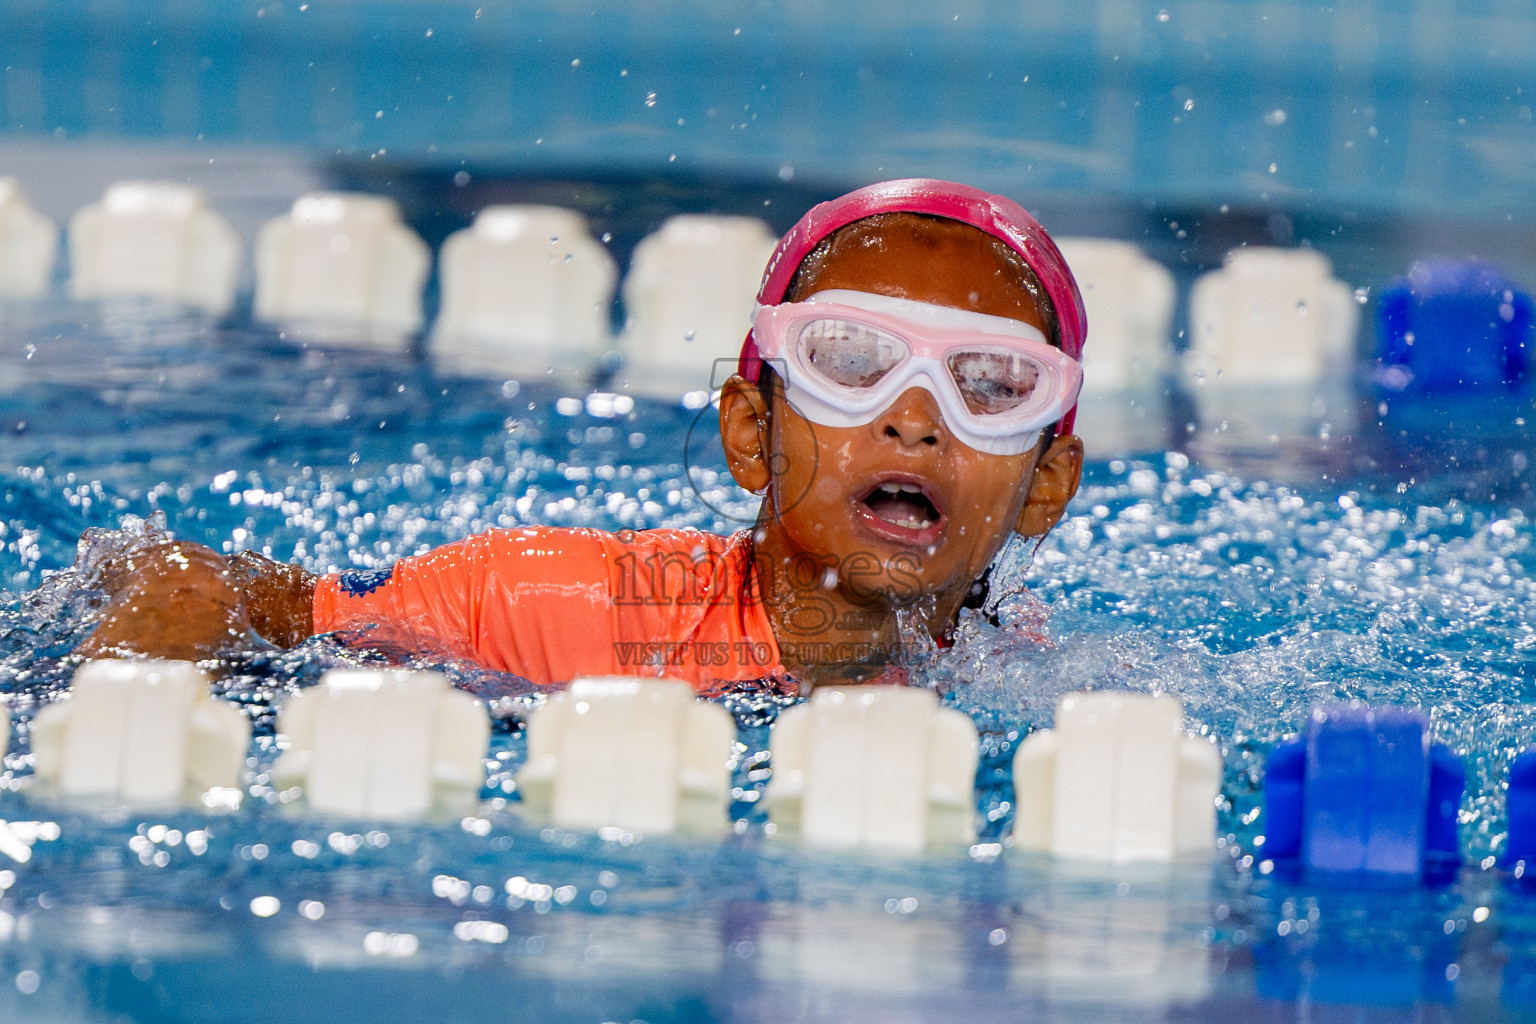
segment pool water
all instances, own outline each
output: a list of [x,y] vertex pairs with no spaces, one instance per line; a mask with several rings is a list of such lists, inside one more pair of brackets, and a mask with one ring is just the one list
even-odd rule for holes
[[[922,663],[918,677],[975,718],[985,738],[978,802],[986,826],[976,847],[909,859],[803,850],[765,835],[757,808],[773,703],[741,701],[736,823],[712,838],[570,833],[521,818],[512,779],[523,752],[516,720],[532,699],[517,680],[455,664],[446,668],[497,715],[482,813],[457,821],[385,827],[290,814],[267,784],[275,704],[327,667],[359,658],[319,638],[292,652],[247,651],[221,688],[256,724],[246,799],[235,813],[99,814],[55,808],[29,798],[25,718],[68,683],[67,651],[88,630],[93,597],[69,572],[81,532],[160,515],[175,535],[324,568],[369,567],[500,524],[739,529],[756,507],[727,477],[707,409],[453,375],[416,356],[298,348],[265,328],[203,325],[145,305],[87,309],[63,304],[0,308],[0,471],[5,478],[0,565],[10,601],[0,614],[0,688],[18,725],[0,785],[0,1015],[33,1021],[522,1020],[636,1021],[935,1020],[1517,1019],[1536,1013],[1536,904],[1497,864],[1504,827],[1500,783],[1515,752],[1536,737],[1532,498],[1523,455],[1531,399],[1523,393],[1420,405],[1358,391],[1347,427],[1257,414],[1243,428],[1188,414],[1199,395],[1162,396],[1154,405],[1180,450],[1138,444],[1136,431],[1103,440],[1067,519],[1041,546],[1013,546],[998,569],[1005,624],[1044,621],[1051,643],[970,619],[955,647]],[[1263,857],[1259,788],[1265,754],[1320,700],[1352,697],[1422,706],[1469,771],[1461,825],[1464,871],[1442,890],[1358,892],[1310,887],[1272,871]],[[1004,848],[1012,792],[1005,767],[1022,732],[1049,724],[1056,697],[1087,686],[1177,693],[1193,727],[1219,741],[1228,767],[1212,864],[1107,869],[1059,864]]]

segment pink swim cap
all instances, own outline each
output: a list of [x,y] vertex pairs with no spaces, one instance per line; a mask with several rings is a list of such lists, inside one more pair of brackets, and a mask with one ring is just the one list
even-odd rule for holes
[[[757,301],[760,306],[781,304],[792,280],[804,259],[828,236],[849,223],[878,214],[908,212],[938,216],[968,224],[1005,241],[1035,273],[1054,308],[1061,350],[1079,361],[1088,326],[1079,289],[1061,253],[1040,224],[1019,205],[1010,200],[973,187],[935,179],[904,179],[870,185],[814,207],[782,238],[767,265]],[[743,345],[738,364],[739,375],[755,384],[760,378],[763,361],[750,330]],[[1075,405],[1057,425],[1057,434],[1070,432],[1075,416]]]

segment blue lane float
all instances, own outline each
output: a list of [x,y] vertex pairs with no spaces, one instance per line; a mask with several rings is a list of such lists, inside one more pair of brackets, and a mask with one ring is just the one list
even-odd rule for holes
[[1536,308],[1530,296],[1493,265],[1470,261],[1430,260],[1415,263],[1406,276],[1385,287],[1376,306],[1379,347],[1375,379],[1388,390],[1424,393],[1440,393],[1510,386],[1527,378],[1533,349],[1536,345]]
[[1515,878],[1528,885],[1536,881],[1536,746],[1524,748],[1516,757],[1510,769],[1507,794],[1507,817],[1508,825],[1504,861]]
[[1430,742],[1426,716],[1414,710],[1353,704],[1321,705],[1312,711],[1305,735],[1278,745],[1268,760],[1265,784],[1266,839],[1265,856],[1284,869],[1295,870],[1313,880],[1397,884],[1436,883],[1448,880],[1458,865],[1457,815],[1465,783],[1464,768],[1447,746]]

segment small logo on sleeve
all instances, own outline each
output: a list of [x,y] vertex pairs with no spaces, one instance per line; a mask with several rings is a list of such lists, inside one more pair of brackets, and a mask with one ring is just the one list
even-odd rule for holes
[[341,572],[338,577],[338,585],[346,594],[356,597],[366,596],[384,585],[392,577],[393,567],[364,570],[349,570]]

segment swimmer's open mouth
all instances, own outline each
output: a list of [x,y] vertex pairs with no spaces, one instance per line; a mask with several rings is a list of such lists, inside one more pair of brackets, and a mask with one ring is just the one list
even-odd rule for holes
[[904,529],[916,531],[929,529],[939,522],[942,514],[921,486],[913,483],[887,481],[878,485],[859,500],[875,517],[884,522]]

